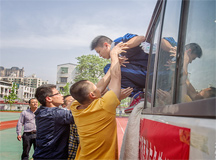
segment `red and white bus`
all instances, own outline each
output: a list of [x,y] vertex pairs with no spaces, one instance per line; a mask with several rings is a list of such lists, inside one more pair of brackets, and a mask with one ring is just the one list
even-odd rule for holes
[[[139,159],[161,159],[165,160],[172,159],[216,159],[216,114],[215,110],[216,104],[215,92],[216,82],[216,43],[215,39],[216,17],[216,4],[215,0],[158,0],[151,19],[146,35],[146,42],[150,45],[148,70],[145,91],[145,100],[140,119],[139,138]],[[189,44],[196,44],[191,48],[187,48]],[[200,52],[196,57],[195,52]]]

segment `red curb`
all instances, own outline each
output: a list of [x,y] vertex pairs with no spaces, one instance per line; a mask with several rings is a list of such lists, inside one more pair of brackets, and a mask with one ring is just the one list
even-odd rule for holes
[[0,111],[1,112],[14,113],[21,113],[23,111]]
[[3,130],[16,127],[18,120],[10,120],[12,121],[8,121],[0,122],[0,131]]

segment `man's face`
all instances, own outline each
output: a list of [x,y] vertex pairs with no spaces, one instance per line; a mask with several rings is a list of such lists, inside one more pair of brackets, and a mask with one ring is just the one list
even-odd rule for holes
[[71,96],[67,96],[69,97],[66,97],[64,101],[65,101],[65,107],[66,107],[70,105],[71,105],[71,104],[74,100],[75,99]]
[[197,58],[197,55],[190,52],[188,52],[189,62],[189,63],[193,63],[191,62]]
[[63,95],[60,93],[59,92],[56,88],[53,88],[52,91],[54,93],[50,96],[48,96],[52,99],[52,103],[57,107],[64,103]]
[[99,55],[101,57],[105,59],[109,59],[110,57],[110,45],[106,43],[104,43],[103,47],[97,46],[95,49],[95,50]]
[[205,88],[207,89],[202,89],[204,90],[200,91],[200,95],[204,98],[209,98],[210,96],[210,94],[211,88]]
[[101,92],[100,91],[94,83],[90,82],[88,83],[91,83],[92,86],[91,87],[90,92],[93,92],[95,97],[97,98],[101,98]]
[[31,107],[29,108],[37,108],[38,107],[38,103],[37,99],[31,99],[30,102],[29,106]]

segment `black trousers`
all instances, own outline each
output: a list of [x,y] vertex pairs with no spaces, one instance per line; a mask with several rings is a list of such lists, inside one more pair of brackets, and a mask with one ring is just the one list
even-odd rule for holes
[[28,160],[29,158],[29,152],[31,148],[31,147],[33,143],[34,150],[36,146],[36,140],[35,142],[36,138],[36,133],[26,132],[24,132],[22,137],[23,143],[23,152],[21,158],[23,160]]

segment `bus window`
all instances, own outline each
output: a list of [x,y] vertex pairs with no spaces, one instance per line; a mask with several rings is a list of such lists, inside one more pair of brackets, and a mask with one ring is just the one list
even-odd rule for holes
[[160,44],[159,57],[158,62],[157,77],[155,91],[155,106],[162,106],[172,104],[173,98],[174,79],[176,64],[176,56],[177,44],[179,27],[179,23],[181,8],[181,1],[167,1],[164,17],[164,20]]
[[194,101],[208,98],[215,97],[216,91],[215,92],[216,78],[215,74],[216,70],[215,64],[216,60],[215,53],[215,9],[215,1],[190,1],[189,6],[189,10],[187,26],[185,41],[185,47],[183,57],[183,61],[180,79],[180,92],[177,100],[179,103],[186,102]]
[[151,107],[152,99],[153,91],[152,93],[153,81],[154,68],[155,58],[155,54],[157,50],[157,43],[159,35],[160,23],[160,17],[159,15],[158,20],[155,27],[155,31],[153,37],[153,43],[151,55],[149,58],[150,58],[149,73],[148,87],[147,92],[147,105],[146,103],[147,108],[150,108]]

